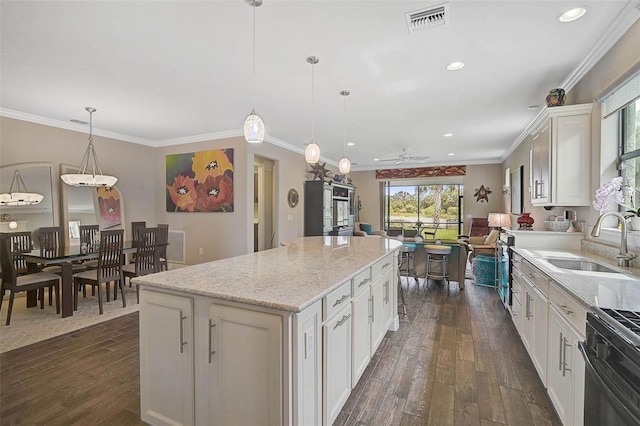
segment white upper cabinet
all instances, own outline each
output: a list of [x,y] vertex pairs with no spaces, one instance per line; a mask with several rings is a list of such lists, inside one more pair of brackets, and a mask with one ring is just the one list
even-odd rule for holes
[[591,118],[592,104],[584,104],[549,108],[541,115],[534,125],[534,129],[531,133],[532,141],[532,146],[530,154],[530,177],[531,199],[533,205],[542,206],[588,206],[591,202],[590,180],[591,176]]

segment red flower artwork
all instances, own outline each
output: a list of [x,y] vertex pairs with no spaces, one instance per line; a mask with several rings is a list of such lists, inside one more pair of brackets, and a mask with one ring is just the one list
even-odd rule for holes
[[228,175],[220,175],[215,177],[207,176],[204,182],[199,184],[196,188],[196,207],[198,211],[233,211],[233,181]]

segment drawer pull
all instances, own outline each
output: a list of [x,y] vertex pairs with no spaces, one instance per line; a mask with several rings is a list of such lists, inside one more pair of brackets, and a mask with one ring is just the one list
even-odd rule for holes
[[384,269],[391,265],[392,264],[388,262],[384,264],[383,265],[381,269]]
[[358,288],[359,288],[364,285],[371,281],[370,278],[367,278],[365,279],[358,284]]
[[557,303],[557,304],[565,314],[570,315],[574,314],[573,313],[573,311],[568,309],[568,306],[563,304]]
[[351,316],[351,314],[347,314],[349,315],[344,315],[341,320],[338,321],[334,327],[334,329],[343,325]]
[[340,299],[336,300],[334,304],[333,303],[333,307],[335,307],[343,302],[349,298],[349,295],[344,294]]

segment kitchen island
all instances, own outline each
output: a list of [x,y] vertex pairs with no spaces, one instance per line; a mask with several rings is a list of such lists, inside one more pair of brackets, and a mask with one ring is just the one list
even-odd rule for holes
[[388,238],[308,237],[291,240],[279,248],[136,278],[133,283],[140,286],[140,350],[141,418],[151,424],[332,424],[388,329],[397,330],[399,324],[397,310],[397,254],[402,243]]

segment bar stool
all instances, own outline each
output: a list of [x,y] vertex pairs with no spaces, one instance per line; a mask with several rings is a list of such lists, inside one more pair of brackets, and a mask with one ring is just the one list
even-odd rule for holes
[[400,262],[399,269],[401,276],[407,276],[407,285],[408,283],[408,279],[410,276],[414,278],[417,285],[419,282],[416,270],[415,257],[416,245],[403,245],[400,252]]
[[448,256],[452,250],[451,246],[439,244],[435,244],[433,245],[425,245],[424,248],[427,255],[427,268],[425,280],[432,279],[434,280],[445,281],[449,284],[448,262]]

